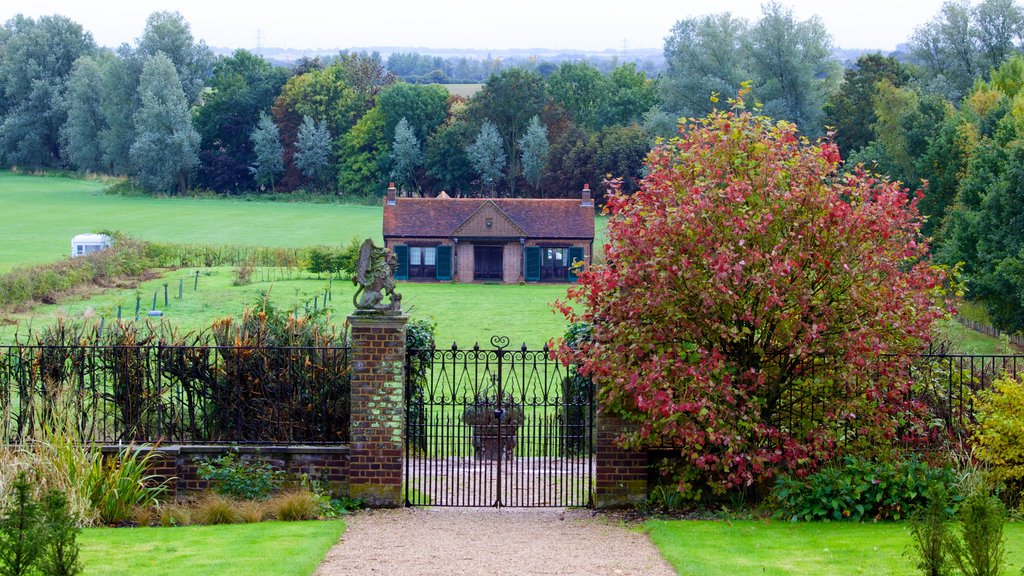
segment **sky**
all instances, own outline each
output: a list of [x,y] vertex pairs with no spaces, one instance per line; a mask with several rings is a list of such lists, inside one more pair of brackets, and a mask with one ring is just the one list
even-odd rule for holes
[[[721,0],[696,2],[692,0],[593,0],[587,1],[529,0],[501,3],[484,1],[426,0],[389,0],[385,2],[305,0],[228,2],[221,0],[6,0],[0,8],[2,22],[19,13],[33,17],[60,13],[83,25],[100,45],[113,46],[132,42],[141,34],[147,15],[157,10],[178,11],[190,22],[194,36],[213,47],[254,49],[260,46],[299,49],[323,49],[383,46],[483,49],[574,49],[587,50],[651,48],[660,49],[674,22],[702,14],[730,11],[733,15],[756,21],[761,11],[762,0]],[[915,28],[933,18],[943,0],[781,0],[801,21],[817,14],[824,22],[837,47],[891,50],[909,38]]]

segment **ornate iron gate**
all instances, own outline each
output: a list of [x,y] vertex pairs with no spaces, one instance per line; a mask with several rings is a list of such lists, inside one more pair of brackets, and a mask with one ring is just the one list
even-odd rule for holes
[[405,484],[406,504],[414,506],[558,507],[591,505],[594,402],[591,382],[552,358],[548,350],[508,349],[508,337],[492,337],[490,348],[434,350],[408,350],[406,386],[407,399]]

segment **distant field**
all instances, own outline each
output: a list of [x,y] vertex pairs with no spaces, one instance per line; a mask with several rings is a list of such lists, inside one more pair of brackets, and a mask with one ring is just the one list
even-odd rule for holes
[[438,84],[448,90],[451,95],[460,96],[468,98],[473,96],[475,94],[482,88],[483,84],[476,83],[478,84]]
[[381,239],[381,207],[220,199],[128,197],[103,194],[106,185],[99,182],[67,178],[20,175],[4,171],[0,175],[0,228],[4,234],[0,247],[0,273],[18,265],[54,261],[68,256],[71,238],[78,233],[112,230],[153,241],[267,245],[284,247],[344,243],[353,236]]
[[[303,273],[290,280],[263,281],[264,272],[259,271],[254,275],[255,283],[240,287],[232,286],[233,268],[200,269],[198,291],[193,291],[195,268],[167,272],[164,278],[145,282],[136,289],[111,289],[87,298],[81,297],[68,298],[56,305],[41,305],[26,313],[10,315],[6,320],[9,324],[0,327],[0,343],[10,343],[17,332],[22,338],[29,329],[36,331],[55,322],[57,317],[98,320],[103,316],[108,324],[116,318],[117,308],[121,305],[123,318],[134,318],[136,292],[141,300],[141,321],[153,305],[153,294],[157,292],[157,309],[163,311],[166,323],[184,330],[207,328],[214,320],[228,316],[240,317],[244,309],[259,300],[261,292],[270,292],[272,302],[279,308],[304,310],[307,301],[312,311],[315,298],[321,298],[329,282]],[[437,344],[446,348],[456,341],[460,347],[470,347],[477,342],[485,347],[493,335],[507,335],[517,347],[525,342],[530,348],[540,348],[550,339],[563,335],[565,320],[551,310],[550,303],[565,296],[566,285],[542,284],[536,285],[434,284],[400,283],[398,290],[403,295],[402,306],[413,319],[430,319],[437,322]],[[353,287],[349,280],[334,280],[329,309],[338,325],[353,311],[352,299]],[[169,306],[164,306],[163,283],[168,283]],[[185,281],[183,299],[177,300],[179,280]]]

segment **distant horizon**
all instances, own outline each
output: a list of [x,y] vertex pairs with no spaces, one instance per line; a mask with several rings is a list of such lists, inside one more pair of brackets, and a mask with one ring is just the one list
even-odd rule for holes
[[[194,37],[213,47],[257,51],[261,46],[303,52],[343,50],[377,46],[418,47],[421,51],[454,50],[492,51],[535,50],[601,52],[606,51],[661,50],[674,24],[683,19],[711,13],[727,12],[752,22],[760,17],[763,0],[720,0],[710,7],[686,1],[671,5],[658,0],[633,0],[625,10],[622,3],[603,0],[552,2],[525,0],[496,14],[464,2],[446,0],[424,3],[414,0],[392,0],[384,11],[373,5],[322,4],[295,0],[284,11],[279,4],[261,0],[252,0],[244,6],[197,0],[102,0],[93,4],[72,0],[15,0],[0,7],[0,20],[5,21],[20,13],[30,17],[61,14],[82,25],[101,46],[114,47],[133,42],[142,34],[147,16],[156,11],[177,11],[189,22]],[[816,0],[780,0],[784,7],[791,8],[798,21],[819,17],[831,35],[836,49],[890,52],[909,40],[914,30],[928,22],[939,11],[943,0],[896,2],[889,0],[862,0],[857,3],[822,3]]]

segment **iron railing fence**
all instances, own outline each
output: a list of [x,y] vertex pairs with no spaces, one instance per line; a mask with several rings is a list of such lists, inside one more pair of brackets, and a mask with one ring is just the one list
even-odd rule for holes
[[159,343],[129,346],[99,345],[24,345],[0,346],[0,440],[10,444],[27,442],[54,427],[84,442],[111,443],[251,443],[314,444],[347,442],[349,435],[349,347],[292,347],[178,346]]

